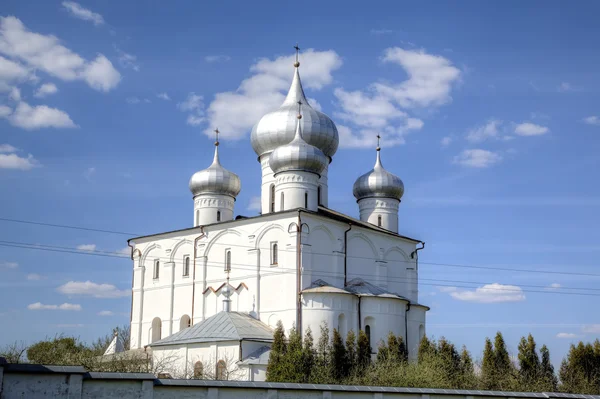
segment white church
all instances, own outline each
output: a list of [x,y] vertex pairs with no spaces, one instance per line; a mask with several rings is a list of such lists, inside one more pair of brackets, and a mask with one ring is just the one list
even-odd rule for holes
[[404,338],[411,358],[415,358],[419,341],[424,336],[427,307],[418,302],[418,251],[425,243],[398,233],[398,213],[404,186],[400,178],[384,169],[378,145],[373,168],[356,180],[353,190],[359,208],[360,220],[328,208],[328,170],[339,144],[337,127],[329,117],[311,107],[305,96],[300,78],[297,55],[290,90],[280,108],[263,116],[251,131],[251,144],[258,157],[262,174],[260,216],[234,216],[234,205],[241,188],[240,178],[220,164],[218,130],[212,165],[192,175],[189,185],[194,201],[193,227],[131,239],[133,266],[133,287],[131,319],[131,349],[150,347],[154,358],[176,358],[179,369],[189,376],[263,381],[275,324],[281,320],[287,332],[294,325],[303,333],[310,328],[317,340],[322,322],[339,330],[344,337],[349,330],[365,330],[374,352],[380,340],[385,340],[390,331]]

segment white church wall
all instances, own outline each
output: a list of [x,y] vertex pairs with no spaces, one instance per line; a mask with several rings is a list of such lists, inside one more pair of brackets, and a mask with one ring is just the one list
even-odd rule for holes
[[357,309],[358,297],[348,294],[326,293],[311,293],[303,293],[303,316],[302,325],[304,333],[309,326],[316,340],[320,335],[320,328],[323,323],[326,323],[331,335],[335,327],[344,338],[350,329],[358,332],[358,320]]
[[366,331],[366,326],[370,325],[370,336],[372,349],[375,353],[380,341],[387,341],[388,333],[392,332],[397,336],[399,335],[406,339],[405,323],[405,313],[407,301],[397,299],[376,297],[361,297],[361,316],[363,320],[361,324],[362,329]]
[[310,233],[307,240],[310,246],[307,251],[303,251],[303,269],[302,284],[303,288],[307,288],[314,281],[320,279],[335,287],[343,287],[344,282],[343,273],[343,250],[341,247],[341,242],[334,236],[327,224],[316,221],[310,224]]
[[429,309],[424,306],[418,305],[411,305],[410,309],[407,316],[408,322],[408,334],[407,347],[409,350],[409,357],[413,360],[417,358],[419,341],[426,335],[426,311]]

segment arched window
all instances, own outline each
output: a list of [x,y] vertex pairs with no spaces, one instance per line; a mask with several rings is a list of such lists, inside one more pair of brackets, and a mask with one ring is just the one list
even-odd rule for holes
[[275,212],[275,185],[272,184],[270,187],[270,212]]
[[272,245],[271,252],[271,264],[273,265],[277,265],[278,263],[278,245],[277,243],[273,243]]
[[382,219],[381,215],[378,215],[377,219],[378,221],[378,226],[381,227],[382,225]]
[[189,256],[185,256],[184,259],[183,272],[183,276],[189,276],[190,264],[190,258]]
[[155,260],[154,264],[153,277],[154,279],[158,279],[159,278],[160,262],[159,260]]
[[225,271],[227,272],[231,271],[231,250],[227,249],[225,255]]
[[180,320],[180,331],[185,329],[191,327],[191,320],[189,316],[187,315],[183,315]]
[[203,365],[201,361],[197,361],[194,365],[194,378],[197,379],[202,379],[203,377]]
[[341,336],[344,337],[345,337],[346,333],[346,325],[345,316],[342,312],[338,317],[338,325],[337,329]]
[[371,343],[371,329],[370,325],[366,325],[365,328],[365,334],[366,334],[369,345],[370,347]]
[[284,209],[284,194],[282,191],[281,195],[280,206],[280,211],[284,211],[285,207]]
[[157,317],[153,319],[151,326],[151,343],[155,342],[161,339],[161,333],[162,323],[160,318]]
[[425,335],[425,329],[423,324],[420,324],[419,329],[419,341],[422,340]]
[[217,211],[217,222],[220,222],[221,220],[221,212],[219,211]]
[[308,194],[309,193],[305,192],[304,197],[304,207],[307,208],[308,208]]
[[198,226],[199,224],[199,210],[196,210],[196,218],[195,225]]
[[221,360],[219,360],[217,364],[217,368],[216,379],[219,380],[227,380],[227,369],[225,361]]
[[322,205],[321,193],[321,189],[322,191],[320,184],[318,187],[318,204],[319,206]]

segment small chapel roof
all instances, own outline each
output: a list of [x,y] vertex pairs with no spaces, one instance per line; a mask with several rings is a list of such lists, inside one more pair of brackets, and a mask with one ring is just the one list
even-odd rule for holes
[[214,315],[191,327],[178,332],[170,336],[150,344],[151,347],[178,344],[197,343],[223,341],[255,340],[266,341],[273,341],[273,330],[265,324],[247,314],[238,312],[227,312],[223,311]]

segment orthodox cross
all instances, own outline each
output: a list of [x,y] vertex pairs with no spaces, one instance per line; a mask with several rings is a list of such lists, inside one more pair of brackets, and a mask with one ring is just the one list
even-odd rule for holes
[[217,146],[219,145],[219,141],[218,136],[220,132],[217,127],[214,131],[216,135],[216,139],[215,144]]
[[299,49],[298,42],[294,47],[296,51],[296,56],[294,65],[295,67],[299,67],[300,63],[299,62],[299,53],[300,47]]

